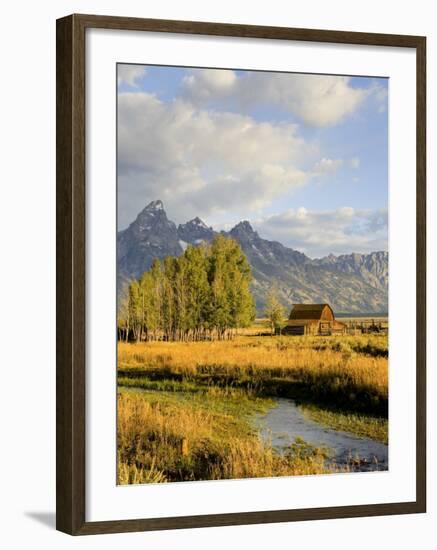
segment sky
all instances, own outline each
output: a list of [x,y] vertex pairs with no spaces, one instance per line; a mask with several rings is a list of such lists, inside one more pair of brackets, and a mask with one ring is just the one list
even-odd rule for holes
[[181,224],[197,216],[216,230],[232,228],[239,221],[248,220],[261,237],[279,242],[313,257],[355,252],[362,253],[388,249],[388,79],[379,78],[139,65],[117,64],[118,99],[118,171],[118,228],[124,230],[150,201],[161,199],[170,220]]

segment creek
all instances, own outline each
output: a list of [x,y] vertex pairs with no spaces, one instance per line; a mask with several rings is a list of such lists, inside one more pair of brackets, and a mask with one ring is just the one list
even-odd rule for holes
[[347,466],[354,471],[379,471],[388,469],[388,446],[383,443],[326,427],[308,418],[299,408],[293,400],[284,398],[276,398],[276,405],[265,414],[256,418],[255,425],[264,441],[271,442],[272,446],[279,452],[283,452],[300,437],[307,443],[316,447],[324,447],[328,449],[329,455],[327,463]]

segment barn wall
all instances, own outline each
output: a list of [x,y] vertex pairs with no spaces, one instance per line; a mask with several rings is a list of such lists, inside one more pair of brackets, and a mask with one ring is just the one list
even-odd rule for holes
[[323,309],[321,316],[321,319],[325,321],[334,321],[334,316],[332,310],[327,306],[326,305]]

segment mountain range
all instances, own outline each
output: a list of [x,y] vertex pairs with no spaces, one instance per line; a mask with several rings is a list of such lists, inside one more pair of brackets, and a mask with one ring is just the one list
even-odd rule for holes
[[[256,302],[258,315],[262,315],[268,290],[274,285],[284,306],[288,308],[295,303],[329,303],[337,314],[382,314],[388,312],[388,252],[380,251],[364,254],[354,253],[336,256],[331,254],[319,259],[312,259],[300,252],[287,247],[278,242],[262,239],[248,221],[241,221],[228,232],[219,232],[238,241],[251,264],[253,277],[252,289]],[[138,277],[151,266],[153,259],[181,255],[188,245],[198,245],[203,242],[209,242],[219,233],[208,226],[198,217],[178,226],[167,217],[162,201],[156,200],[147,205],[127,228],[117,233],[117,256],[118,288],[121,289],[125,281]]]

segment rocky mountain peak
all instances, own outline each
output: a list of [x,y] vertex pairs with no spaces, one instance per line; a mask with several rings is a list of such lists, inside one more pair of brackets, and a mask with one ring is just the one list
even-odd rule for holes
[[165,215],[165,212],[164,207],[162,201],[158,200],[151,202],[143,208],[143,209],[137,216],[136,220],[140,220],[146,217],[153,216],[157,214],[164,213]]
[[150,267],[154,258],[163,258],[169,255],[178,256],[183,251],[179,242],[176,225],[168,219],[161,200],[156,200],[149,203],[138,215],[128,228],[118,233],[117,242],[117,258],[120,277],[138,277]]
[[160,228],[170,227],[175,230],[176,229],[174,223],[168,220],[163,204],[161,200],[156,200],[149,203],[138,215],[135,221],[130,226],[132,229],[143,232],[148,232]]
[[159,210],[164,210],[163,204],[161,200],[154,200],[156,201],[152,201],[145,207],[144,211],[149,211],[147,212]]
[[193,226],[200,227],[208,229],[208,227],[200,218],[196,216],[196,217],[188,222],[187,221],[187,225],[191,225]]
[[237,238],[243,238],[245,237],[250,239],[258,237],[258,233],[253,229],[249,221],[245,220],[238,223],[230,232],[230,236]]
[[212,228],[207,226],[203,220],[196,216],[195,218],[185,223],[178,226],[178,233],[180,240],[186,243],[194,244],[198,244],[202,241],[209,241],[213,239],[216,233]]

